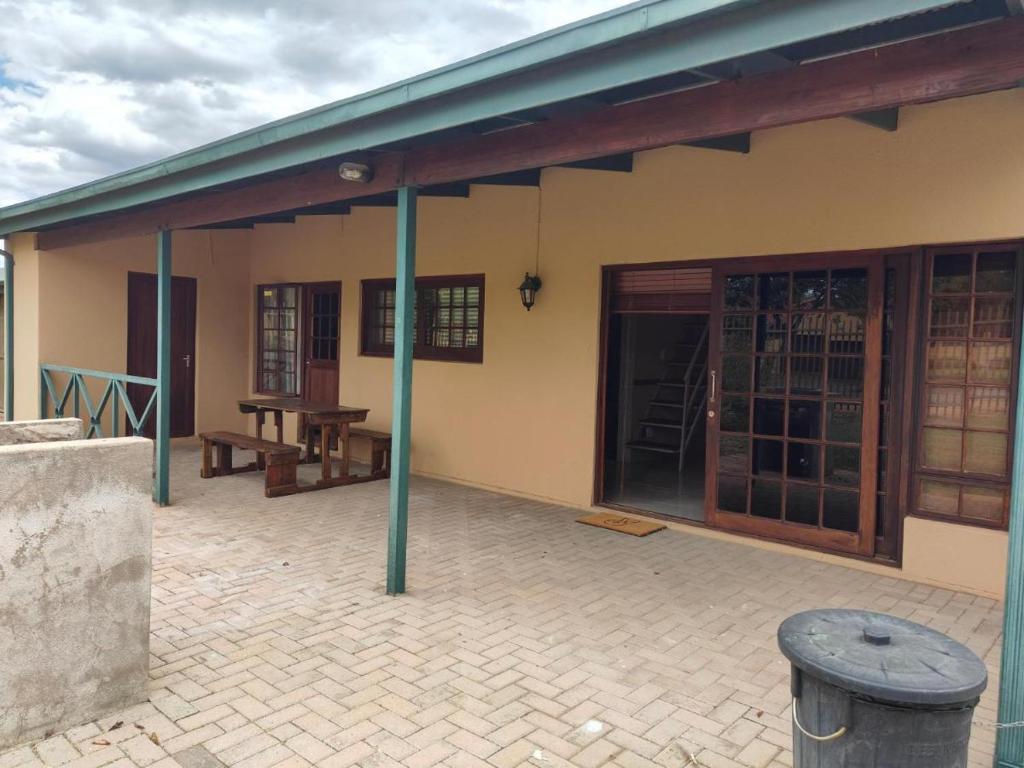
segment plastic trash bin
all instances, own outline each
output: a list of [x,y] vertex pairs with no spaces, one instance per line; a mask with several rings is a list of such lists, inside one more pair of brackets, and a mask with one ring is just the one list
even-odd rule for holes
[[888,615],[857,610],[825,609],[801,613],[784,620],[778,631],[779,648],[791,663],[794,768],[966,768],[973,710],[988,682],[985,664],[967,648],[943,634],[920,625]]

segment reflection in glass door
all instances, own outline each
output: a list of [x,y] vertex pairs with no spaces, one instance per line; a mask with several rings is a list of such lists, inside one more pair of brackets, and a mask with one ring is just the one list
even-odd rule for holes
[[712,386],[708,416],[709,451],[708,518],[713,525],[836,550],[871,554],[874,548],[880,361],[882,266],[867,258],[842,264],[834,257],[828,266],[807,269],[808,260],[768,272],[724,267],[716,277],[713,301]]

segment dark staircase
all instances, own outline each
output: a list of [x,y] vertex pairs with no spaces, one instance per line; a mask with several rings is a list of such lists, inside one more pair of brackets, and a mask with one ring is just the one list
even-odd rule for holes
[[637,438],[625,444],[627,451],[637,451],[678,456],[678,470],[682,471],[685,454],[704,417],[707,400],[708,339],[709,326],[706,320],[687,325],[681,339],[674,344],[654,393],[640,422]]

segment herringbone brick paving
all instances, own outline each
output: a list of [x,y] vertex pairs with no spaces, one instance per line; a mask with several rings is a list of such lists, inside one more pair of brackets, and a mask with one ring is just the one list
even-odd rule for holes
[[[184,447],[173,454],[174,506],[155,512],[150,702],[0,755],[0,768],[135,766],[197,768],[225,765],[242,768],[440,766],[509,768],[518,765],[641,768],[778,768],[791,765],[788,667],[776,649],[775,630],[786,615],[812,607],[859,607],[900,615],[950,633],[984,657],[994,677],[976,719],[993,722],[1001,613],[996,602],[673,530],[639,539],[573,523],[575,511],[435,481],[413,479],[410,517],[408,594],[395,599],[383,595],[388,484],[380,482],[267,501],[258,475],[199,480],[197,451]],[[972,743],[972,766],[991,766],[992,727],[976,726]]]

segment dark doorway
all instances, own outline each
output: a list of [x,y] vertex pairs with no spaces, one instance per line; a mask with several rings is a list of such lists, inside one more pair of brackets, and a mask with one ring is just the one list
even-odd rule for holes
[[705,447],[707,383],[708,314],[614,313],[609,317],[607,331],[603,498],[605,502],[663,515],[700,521],[704,519]]
[[[197,285],[195,278],[173,277],[171,291],[171,404],[170,437],[188,437],[195,433],[195,386],[196,308]],[[127,374],[155,378],[157,374],[157,276],[152,274],[128,273]],[[152,387],[130,384],[127,389],[130,401],[137,415],[141,416],[152,393]],[[143,434],[151,438],[155,437],[155,410],[143,425]],[[125,429],[130,434],[130,422]]]

